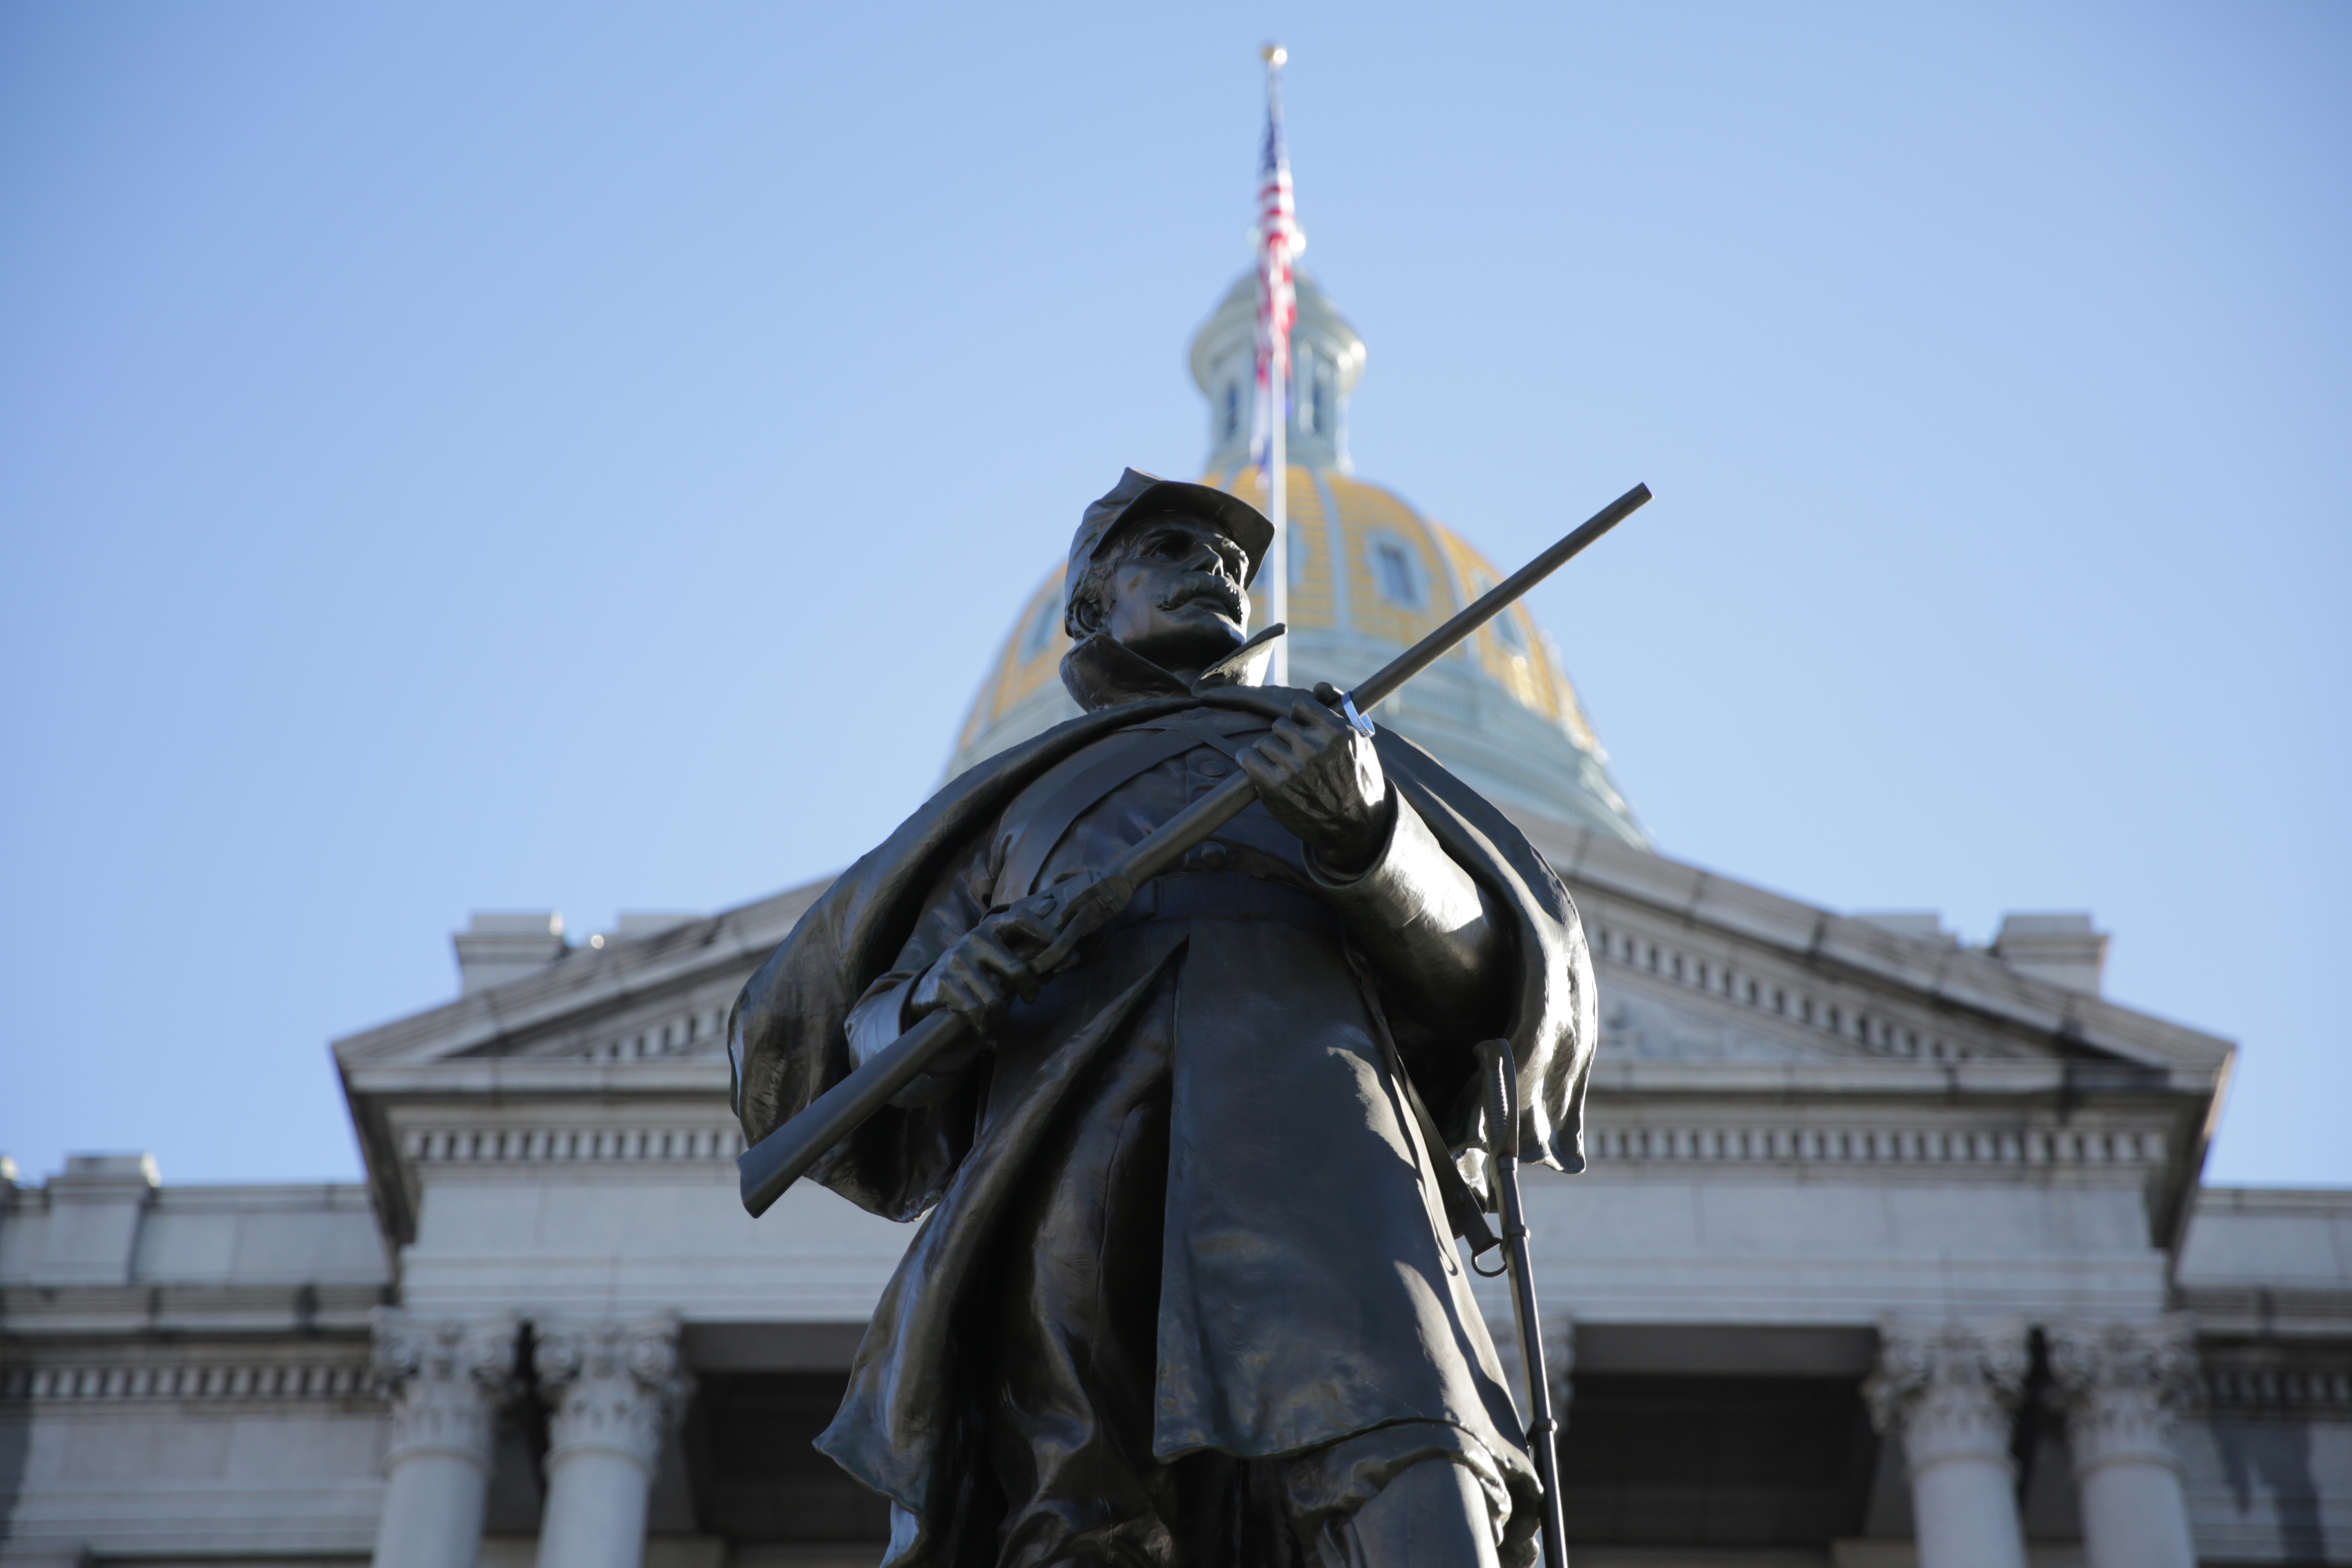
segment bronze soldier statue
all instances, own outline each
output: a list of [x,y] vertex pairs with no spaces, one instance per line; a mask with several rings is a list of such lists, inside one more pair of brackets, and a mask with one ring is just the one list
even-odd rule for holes
[[[1591,971],[1577,914],[1549,867],[1501,813],[1391,730],[1370,738],[1307,692],[1254,685],[1244,592],[1272,541],[1272,524],[1235,496],[1132,471],[1085,512],[1068,559],[1063,680],[1087,712],[959,776],[833,886],[746,987],[730,1025],[737,1113],[756,1142],[932,1012],[954,1013],[972,1033],[809,1172],[871,1212],[923,1224],[880,1301],[822,1450],[893,1504],[890,1568],[1446,1568],[1531,1563],[1540,1512],[1537,1475],[1454,1241],[1486,1237],[1476,1042],[1504,1037],[1517,1067],[1519,1152],[1561,1170],[1581,1170],[1580,1102],[1596,1033]],[[1059,972],[1038,973],[1058,887],[1074,887],[1241,769],[1260,799],[1153,880]]]

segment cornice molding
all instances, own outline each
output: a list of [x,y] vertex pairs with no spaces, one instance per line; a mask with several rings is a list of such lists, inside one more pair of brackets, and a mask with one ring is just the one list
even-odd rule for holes
[[10,1342],[53,1342],[89,1332],[163,1335],[366,1333],[371,1311],[385,1300],[392,1277],[389,1268],[372,1279],[232,1285],[142,1282],[98,1286],[11,1288],[0,1290],[0,1323]]
[[346,1083],[352,1094],[419,1099],[497,1097],[611,1099],[685,1097],[706,1100],[715,1092],[723,1100],[730,1079],[730,1067],[724,1058],[669,1058],[614,1061],[571,1057],[482,1057],[378,1065],[347,1074]]
[[401,1135],[401,1157],[411,1165],[547,1164],[680,1163],[730,1163],[741,1153],[745,1143],[739,1127],[731,1122],[706,1121],[696,1125],[674,1122],[570,1127],[538,1125],[425,1127],[404,1130]]
[[1775,1124],[1598,1125],[1587,1137],[1597,1171],[1607,1163],[2005,1168],[2023,1172],[2069,1168],[2114,1171],[2139,1177],[2166,1165],[2169,1157],[2165,1132],[2157,1130],[1969,1125],[1956,1119],[1932,1125],[1832,1125],[1793,1120]]

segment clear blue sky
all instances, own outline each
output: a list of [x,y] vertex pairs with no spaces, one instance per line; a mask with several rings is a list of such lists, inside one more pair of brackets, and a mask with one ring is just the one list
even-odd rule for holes
[[71,1150],[152,1148],[170,1181],[348,1176],[357,1168],[325,1042],[454,993],[447,934],[474,909],[560,908],[581,937],[623,909],[722,909],[845,864],[930,789],[988,651],[1119,466],[1196,470],[1206,421],[1182,368],[1188,335],[1245,261],[1264,38],[1289,44],[1292,142],[1310,266],[1371,345],[1353,425],[1359,466],[1509,562],[1639,479],[1659,501],[1538,597],[1631,796],[1665,852],[1836,909],[1932,908],[1979,942],[2007,909],[2089,908],[2114,934],[2110,994],[2243,1042],[2212,1175],[2229,1180],[2352,1182],[2352,1038],[2343,1001],[2352,565],[2352,7],[2187,5],[906,7],[11,4],[0,18],[0,1144],[38,1178]]

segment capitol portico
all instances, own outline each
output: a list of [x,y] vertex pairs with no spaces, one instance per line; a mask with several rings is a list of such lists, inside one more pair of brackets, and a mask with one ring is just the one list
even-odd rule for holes
[[[1568,1530],[1580,1568],[2041,1568],[2352,1562],[2352,1192],[2209,1188],[2200,1174],[2235,1047],[2104,995],[2105,936],[2084,914],[2019,912],[1984,949],[1962,944],[1930,914],[1828,911],[1660,854],[1619,789],[1553,643],[1515,609],[1381,712],[1509,812],[1553,862],[1584,913],[1603,991],[1588,1174],[1533,1173],[1529,1198],[1563,1440]],[[735,993],[823,888],[818,882],[706,916],[630,916],[589,946],[550,914],[478,914],[456,940],[460,994],[333,1045],[366,1165],[364,1185],[175,1186],[136,1153],[79,1156],[39,1184],[0,1173],[0,1565],[460,1568],[869,1568],[884,1556],[884,1508],[809,1448],[909,1232],[803,1185],[756,1222],[737,1203],[723,1028]],[[1313,281],[1302,279],[1286,489],[1293,679],[1345,679],[1409,644],[1499,575],[1465,538],[1356,472],[1345,432],[1366,346]],[[1020,609],[953,745],[950,773],[1066,716],[1057,572]],[[1251,300],[1238,286],[1198,333],[1191,363],[1210,411],[1208,483],[1262,494],[1247,449]]]

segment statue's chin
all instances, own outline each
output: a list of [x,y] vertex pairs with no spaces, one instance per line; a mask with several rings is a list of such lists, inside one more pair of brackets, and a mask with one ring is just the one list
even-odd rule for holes
[[1205,668],[1234,652],[1246,639],[1227,622],[1213,633],[1150,637],[1126,642],[1125,647],[1172,672],[1195,671]]

